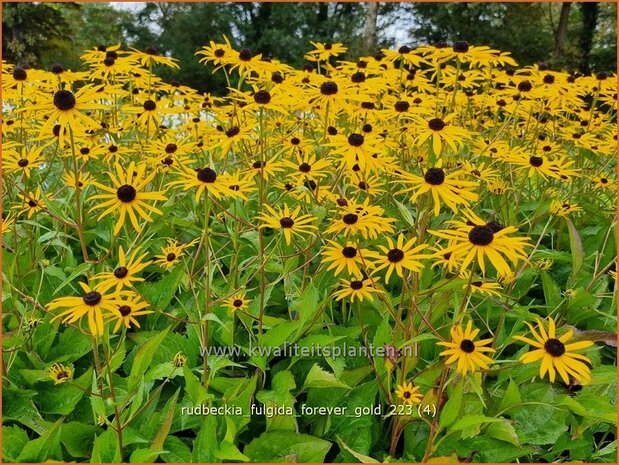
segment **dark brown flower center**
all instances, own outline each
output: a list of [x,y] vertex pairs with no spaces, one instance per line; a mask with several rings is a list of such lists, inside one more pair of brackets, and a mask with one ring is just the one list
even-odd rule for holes
[[143,103],[143,107],[145,111],[154,111],[157,107],[156,103],[152,100],[147,100]]
[[544,343],[544,348],[548,354],[554,357],[559,357],[563,355],[566,351],[565,345],[559,340],[555,338],[550,338]]
[[326,81],[321,85],[320,90],[321,94],[326,96],[333,95],[337,94],[338,90],[338,86],[335,82],[331,81]]
[[169,253],[168,255],[167,253],[166,260],[169,262],[171,262],[175,260],[177,256],[176,255],[175,253]]
[[280,224],[282,228],[292,228],[294,225],[294,221],[292,218],[288,217],[285,217],[280,219]]
[[494,234],[491,228],[487,226],[482,226],[476,225],[470,230],[468,237],[470,242],[475,245],[480,246],[484,246],[488,245],[492,242],[494,238]]
[[226,136],[230,138],[231,138],[239,134],[240,132],[240,128],[237,126],[233,126],[225,132]]
[[205,183],[213,183],[217,180],[217,175],[215,171],[209,167],[205,167],[207,168],[201,168],[197,170],[197,179]]
[[17,81],[23,81],[27,79],[27,73],[25,69],[21,67],[15,67],[13,72],[12,74],[13,78]]
[[469,51],[469,46],[468,42],[464,41],[458,41],[454,43],[453,47],[453,51],[457,53],[465,53]]
[[61,90],[56,92],[53,99],[53,103],[56,108],[61,111],[68,111],[74,108],[76,104],[76,99],[74,95],[71,91],[67,90]]
[[357,215],[353,213],[347,213],[349,214],[345,214],[342,219],[344,223],[348,225],[352,225],[355,224],[358,220],[358,215]]
[[444,171],[440,168],[429,168],[426,172],[424,176],[424,180],[429,184],[434,185],[442,185],[445,179],[445,175]]
[[534,167],[538,167],[542,166],[543,162],[543,158],[535,156],[531,156],[529,160],[530,165]]
[[246,47],[239,52],[239,59],[243,61],[249,61],[252,59],[253,55],[252,51]]
[[403,260],[404,258],[404,252],[397,248],[395,248],[390,250],[387,254],[387,258],[389,262],[393,263],[397,263]]
[[363,282],[358,280],[355,280],[350,282],[350,288],[354,290],[358,290],[362,288],[363,286]]
[[175,153],[177,149],[178,148],[176,144],[172,143],[168,144],[167,144],[165,148],[165,152],[169,154]]
[[438,118],[432,118],[428,123],[429,128],[434,131],[441,131],[446,125],[446,124],[442,119]]
[[531,91],[532,87],[532,85],[530,81],[526,80],[521,82],[520,82],[517,87],[520,92],[527,92]]
[[348,142],[351,146],[355,146],[356,147],[361,146],[364,142],[364,136],[360,134],[356,133],[352,133],[352,134],[348,136]]
[[342,249],[342,255],[347,258],[354,258],[357,254],[357,250],[355,247],[349,246],[347,246]]
[[474,342],[468,339],[463,339],[460,344],[460,348],[463,352],[467,353],[471,353],[475,351],[475,346]]
[[118,310],[121,315],[121,316],[125,317],[129,315],[130,315],[131,311],[131,307],[130,307],[127,305],[123,305],[119,307]]
[[235,299],[233,302],[233,306],[237,308],[241,307],[243,305],[243,301],[240,299]]
[[125,203],[129,203],[135,200],[137,192],[133,186],[126,184],[117,189],[117,198],[121,201]]
[[17,162],[18,166],[23,168],[27,166],[28,166],[29,162],[27,159],[24,159],[22,158]]
[[407,111],[410,107],[410,104],[406,101],[399,101],[395,103],[394,108],[397,112],[403,112]]
[[254,101],[259,104],[268,104],[271,100],[271,96],[269,92],[265,90],[260,90],[254,94]]
[[116,268],[113,273],[116,278],[121,279],[125,278],[127,275],[129,270],[126,267],[122,266],[117,268]]
[[299,171],[304,172],[302,173],[307,173],[311,171],[311,165],[308,165],[310,164],[304,162],[300,165],[299,166]]
[[86,305],[91,306],[95,306],[99,304],[100,302],[102,297],[100,293],[96,291],[90,291],[82,296],[83,301]]

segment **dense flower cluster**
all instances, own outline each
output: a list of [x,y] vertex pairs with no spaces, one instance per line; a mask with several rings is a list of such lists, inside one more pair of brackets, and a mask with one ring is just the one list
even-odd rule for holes
[[[291,302],[319,277],[331,309],[360,319],[371,309],[389,321],[395,340],[406,341],[425,332],[439,340],[444,362],[462,374],[491,369],[495,358],[516,363],[518,358],[505,353],[504,320],[493,326],[476,310],[489,301],[501,313],[513,303],[512,292],[527,269],[549,270],[553,231],[565,230],[581,215],[612,216],[615,201],[616,77],[603,72],[587,76],[548,69],[545,64],[519,68],[508,53],[463,43],[381,51],[353,62],[336,59],[347,50],[342,44],[317,44],[300,70],[245,48],[237,50],[226,40],[210,43],[198,52],[199,60],[224,74],[229,86],[226,97],[200,93],[177,82],[166,83],[152,71],[157,66],[178,67],[175,60],[156,53],[102,46],[83,54],[85,71],[70,71],[57,64],[46,70],[3,64],[4,244],[10,248],[45,229],[58,231],[78,263],[88,263],[88,281],[45,304],[57,319],[89,331],[95,338],[137,326],[145,315],[162,312],[175,324],[201,326],[218,307],[251,337],[269,330],[282,315],[268,300],[274,295]],[[589,347],[592,342],[567,343],[574,336],[563,313],[546,308],[535,330],[532,312],[518,321],[518,338],[532,349],[518,356],[523,363],[540,362],[541,376],[583,383],[590,381],[590,359],[574,352]],[[195,300],[196,314],[177,304],[165,309],[139,291],[139,284],[182,266],[184,272],[178,288]],[[387,395],[408,404],[422,401],[410,367],[399,366],[398,356],[389,361],[396,385]],[[73,371],[61,364],[49,371],[57,384],[71,379]],[[187,359],[179,352],[173,364],[182,367]],[[440,294],[453,298],[448,305],[439,306]],[[299,308],[283,318],[298,319]],[[315,315],[317,325],[332,317]]]

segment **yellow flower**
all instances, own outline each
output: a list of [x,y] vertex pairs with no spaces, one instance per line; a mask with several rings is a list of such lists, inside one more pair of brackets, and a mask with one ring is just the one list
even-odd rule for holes
[[116,319],[116,324],[113,330],[115,333],[123,324],[128,330],[133,325],[139,328],[141,328],[136,318],[138,316],[149,314],[155,312],[148,310],[144,310],[148,305],[147,301],[143,301],[139,295],[131,292],[120,297],[117,303],[116,313],[106,315],[112,320]]
[[457,361],[457,371],[464,376],[469,372],[474,372],[479,367],[487,370],[492,362],[491,358],[484,354],[495,352],[495,350],[489,347],[485,347],[492,342],[492,338],[477,341],[473,341],[479,332],[479,329],[473,329],[472,322],[470,319],[464,332],[461,325],[456,325],[451,328],[451,342],[438,342],[437,344],[449,348],[439,354],[448,358],[445,362],[446,366]]
[[53,319],[63,318],[63,323],[73,323],[79,320],[87,314],[89,327],[92,335],[96,337],[103,335],[104,329],[104,324],[103,315],[109,313],[113,314],[117,313],[119,298],[119,294],[107,294],[102,290],[100,286],[91,287],[83,282],[78,282],[84,292],[83,296],[62,297],[51,302],[46,306],[50,310],[54,310],[58,308],[68,308]]
[[263,228],[267,227],[275,229],[281,229],[284,235],[287,245],[291,243],[293,236],[301,236],[304,234],[314,235],[313,230],[318,228],[313,224],[315,217],[308,214],[300,215],[301,206],[298,206],[292,211],[286,203],[283,209],[279,208],[277,211],[268,205],[264,205],[266,212],[258,215],[258,219],[263,222],[258,228]]
[[415,237],[404,243],[404,235],[400,233],[395,244],[388,236],[386,239],[389,247],[381,245],[377,246],[383,251],[383,254],[376,263],[375,273],[387,267],[387,273],[385,279],[386,284],[394,270],[398,276],[403,277],[403,269],[407,269],[418,273],[422,267],[420,260],[428,257],[427,255],[419,254],[419,252],[427,247],[425,243],[413,248],[416,241]]
[[400,192],[408,192],[413,191],[411,198],[411,202],[415,203],[419,196],[429,192],[432,196],[434,204],[434,215],[438,216],[440,213],[441,201],[449,207],[454,212],[458,212],[458,205],[469,206],[471,201],[477,200],[479,195],[470,191],[476,187],[478,183],[461,179],[462,171],[457,171],[447,175],[443,169],[439,167],[434,167],[426,170],[423,177],[418,176],[406,173],[402,173],[403,183],[413,186],[405,189]]
[[528,259],[524,249],[528,246],[528,238],[511,237],[508,235],[518,230],[511,226],[504,226],[495,221],[485,222],[469,211],[465,213],[469,222],[459,221],[449,221],[457,228],[448,230],[430,231],[432,234],[449,240],[449,244],[440,252],[444,253],[450,253],[455,256],[455,260],[459,262],[461,271],[467,270],[470,264],[476,259],[483,274],[486,273],[486,257],[501,276],[508,276],[512,271],[505,258],[509,259],[516,266],[520,261]]
[[242,310],[246,310],[249,305],[251,301],[245,298],[246,294],[245,292],[241,292],[233,295],[225,299],[224,304],[225,307],[233,311]]
[[103,272],[93,276],[92,280],[102,280],[99,287],[104,291],[116,286],[115,292],[119,292],[124,286],[133,287],[133,282],[140,282],[144,279],[136,276],[153,261],[143,261],[147,255],[147,252],[138,257],[140,250],[136,249],[128,259],[121,245],[119,248],[119,258],[117,267],[111,272]]
[[72,379],[73,374],[73,370],[69,367],[58,363],[56,363],[51,366],[49,370],[49,374],[50,378],[54,381],[54,384],[59,384],[64,383]]
[[586,365],[591,363],[589,358],[575,352],[593,345],[592,341],[582,341],[566,344],[575,335],[570,329],[561,336],[557,337],[554,318],[548,317],[548,330],[546,330],[543,320],[537,319],[537,332],[531,324],[525,321],[534,339],[521,336],[514,336],[514,338],[526,343],[535,348],[520,357],[520,361],[525,364],[532,363],[542,360],[540,368],[540,375],[543,379],[548,372],[550,381],[554,383],[557,371],[565,383],[569,384],[571,376],[582,384],[588,384],[590,380],[590,368]]
[[403,404],[408,405],[420,403],[423,397],[421,393],[419,392],[419,388],[415,386],[411,383],[405,383],[405,382],[397,386],[396,393],[397,397],[401,400]]
[[147,222],[153,222],[152,218],[147,214],[146,210],[152,213],[163,214],[160,210],[146,203],[147,200],[164,200],[168,199],[160,192],[149,192],[144,189],[155,176],[155,172],[145,176],[146,165],[142,164],[137,166],[132,161],[126,170],[122,168],[120,164],[116,163],[116,174],[108,171],[108,175],[113,182],[114,188],[109,187],[97,182],[92,183],[107,194],[92,195],[91,199],[105,199],[104,203],[94,206],[91,210],[106,208],[96,219],[100,220],[117,209],[120,213],[114,229],[114,235],[118,234],[128,216],[134,228],[138,233],[141,229],[135,212]]
[[341,289],[337,291],[333,294],[336,298],[337,301],[341,300],[345,298],[350,298],[351,302],[354,302],[356,298],[361,302],[366,297],[369,301],[373,301],[373,294],[379,293],[381,294],[385,292],[375,287],[376,281],[374,277],[361,280],[353,280],[349,281],[344,279],[340,280]]

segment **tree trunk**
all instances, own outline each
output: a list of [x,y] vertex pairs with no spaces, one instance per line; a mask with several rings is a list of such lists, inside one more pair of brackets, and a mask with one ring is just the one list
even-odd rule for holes
[[377,2],[367,3],[366,21],[365,24],[363,50],[364,54],[370,54],[374,53],[377,43],[377,24],[378,8],[379,4]]
[[558,27],[555,38],[555,47],[554,56],[556,61],[560,60],[563,57],[565,44],[567,33],[569,15],[571,7],[571,2],[563,2]]
[[598,2],[588,2],[580,4],[582,11],[582,28],[579,43],[579,47],[581,52],[580,69],[583,73],[588,73],[590,70],[590,57],[599,11]]

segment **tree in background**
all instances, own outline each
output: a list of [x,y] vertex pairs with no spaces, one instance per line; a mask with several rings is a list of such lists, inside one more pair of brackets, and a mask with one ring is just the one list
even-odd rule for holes
[[[344,42],[348,48],[347,59],[374,53],[380,48],[398,45],[392,36],[397,32],[401,40],[408,28],[411,45],[462,40],[511,52],[521,65],[546,62],[557,68],[590,70],[616,70],[616,4],[612,3],[417,3],[409,2],[391,3],[319,2],[297,3],[207,3],[145,2],[134,10],[119,10],[106,3],[43,3],[22,2],[3,4],[3,58],[9,62],[46,67],[57,61],[70,70],[80,66],[79,56],[84,49],[121,42],[124,47],[155,48],[162,54],[175,57],[181,61],[181,70],[155,69],[167,81],[177,81],[200,90],[221,94],[225,92],[224,77],[212,74],[212,69],[199,64],[194,53],[210,40],[220,41],[224,33],[236,47],[247,48],[298,67],[303,65],[303,55],[311,46],[308,41]],[[404,27],[396,31],[396,21]]]
[[128,22],[129,12],[115,10],[107,3],[43,3],[19,2],[2,4],[2,52],[4,60],[30,66],[48,67],[54,63],[61,63],[66,69],[76,69],[80,64],[79,56],[87,49],[100,44],[110,44],[123,42],[123,23]]
[[[591,2],[578,4],[564,3],[463,3],[411,3],[403,7],[410,9],[415,19],[411,34],[417,43],[464,40],[477,45],[488,45],[497,49],[511,51],[516,60],[522,65],[544,62],[549,63],[556,68],[589,71],[590,65],[594,63],[596,69],[616,70],[616,4]],[[600,9],[604,10],[604,28],[597,27]]]

